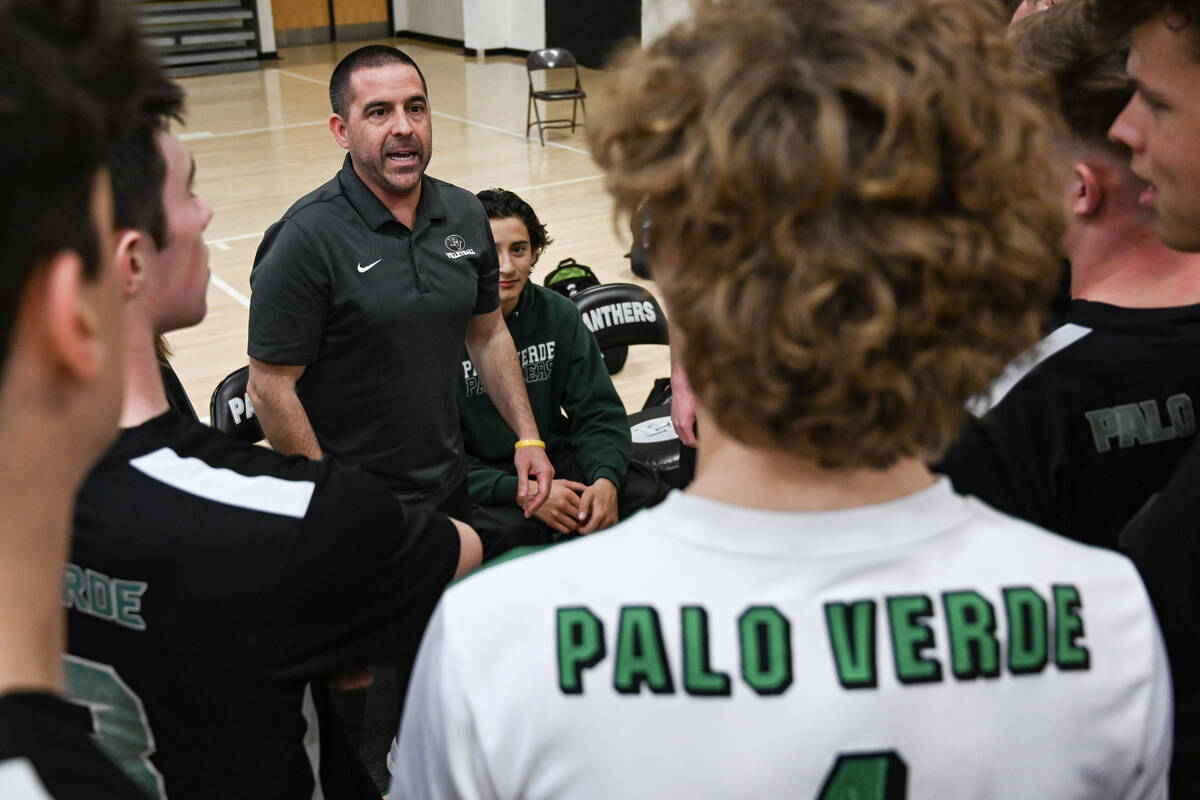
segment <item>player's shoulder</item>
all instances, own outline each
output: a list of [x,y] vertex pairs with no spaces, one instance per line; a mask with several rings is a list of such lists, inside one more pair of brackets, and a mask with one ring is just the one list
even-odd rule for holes
[[969,523],[965,532],[968,550],[981,562],[997,565],[1016,562],[1025,569],[1047,574],[1112,579],[1141,589],[1141,582],[1130,560],[1118,552],[1073,540],[997,510],[973,496],[964,496],[964,502],[969,512]]
[[214,429],[178,414],[168,413],[124,432],[106,457],[105,464],[109,469],[130,470],[148,483],[147,490],[157,485],[165,490],[178,491],[217,505],[248,512],[261,512],[297,518],[304,517],[313,498],[342,467],[328,458],[317,463],[301,456],[290,456],[259,446],[236,441]]
[[1044,402],[1046,395],[1061,390],[1066,384],[1064,375],[1078,370],[1079,364],[1092,365],[1096,361],[1089,356],[1090,347],[1096,340],[1094,328],[1066,319],[1030,349],[1010,362],[993,382],[986,393],[969,401],[969,408],[978,415],[1003,407],[1007,409],[1027,407],[1031,397]]

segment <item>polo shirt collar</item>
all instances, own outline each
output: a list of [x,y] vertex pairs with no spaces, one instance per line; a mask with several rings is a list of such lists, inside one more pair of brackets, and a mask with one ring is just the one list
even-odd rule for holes
[[[393,215],[356,173],[350,157],[347,153],[339,177],[339,181],[345,195],[352,206],[372,230],[378,230],[388,222],[398,222]],[[415,221],[414,230],[425,227],[431,220],[446,220],[446,209],[436,185],[427,176],[423,175],[421,193]]]

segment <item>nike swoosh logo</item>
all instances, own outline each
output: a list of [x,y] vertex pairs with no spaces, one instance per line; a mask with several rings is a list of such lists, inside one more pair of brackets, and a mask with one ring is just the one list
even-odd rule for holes
[[364,273],[370,270],[376,265],[381,262],[382,259],[379,259],[364,267],[360,262],[357,267],[358,273]]

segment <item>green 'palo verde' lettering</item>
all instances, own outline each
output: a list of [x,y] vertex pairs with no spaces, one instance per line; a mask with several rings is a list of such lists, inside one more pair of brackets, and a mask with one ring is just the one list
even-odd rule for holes
[[943,599],[951,656],[951,666],[954,676],[961,680],[971,680],[981,677],[997,678],[1000,673],[1000,644],[996,637],[996,622],[994,609],[989,601],[977,592],[969,590],[943,593]]
[[688,694],[700,696],[729,696],[731,692],[731,680],[727,673],[712,670],[709,655],[708,616],[706,610],[699,606],[684,606],[681,611],[684,658],[684,687]]
[[[709,612],[699,605],[680,606],[680,649],[672,655],[665,643],[658,610],[646,604],[619,607],[612,646],[612,687],[622,695],[640,695],[645,687],[651,696],[677,693],[671,658],[678,658],[684,693],[698,697],[722,698],[732,696],[731,673],[713,664]],[[757,694],[767,696],[784,693],[793,683],[790,621],[774,606],[751,606],[736,619],[742,680]],[[560,691],[568,695],[584,694],[584,674],[608,658],[603,618],[585,606],[556,608],[557,650],[557,671]]]
[[1055,655],[1056,665],[1062,670],[1087,670],[1090,666],[1090,657],[1088,649],[1080,643],[1084,633],[1083,621],[1080,611],[1082,603],[1079,591],[1074,585],[1056,585],[1052,587],[1054,599],[1057,636]]
[[603,625],[599,617],[585,607],[559,607],[557,611],[557,641],[559,682],[561,691],[566,694],[583,694],[583,671],[598,664],[605,657],[605,647]]
[[614,674],[614,688],[622,694],[637,694],[644,683],[655,694],[668,694],[674,692],[674,686],[668,663],[657,611],[651,606],[623,606],[620,612]]
[[828,633],[839,681],[845,689],[875,688],[877,684],[876,663],[876,603],[871,600],[859,600],[850,604],[839,602],[826,603],[824,607]]
[[793,682],[790,637],[790,623],[780,611],[772,606],[753,606],[745,611],[739,619],[739,634],[742,656],[742,673],[744,681],[759,695],[775,695],[783,693]]
[[933,613],[933,603],[927,595],[906,595],[886,598],[897,678],[903,683],[910,684],[941,681],[942,677],[942,666],[934,659],[926,657],[924,653],[935,645],[933,630],[926,622]]
[[142,609],[142,597],[149,587],[147,582],[116,579],[94,570],[81,568],[73,563],[67,563],[64,570],[63,605],[85,614],[112,622],[120,626],[139,631],[146,630],[146,624],[140,613]]
[[1040,673],[1048,663],[1047,630],[1048,621],[1046,601],[1031,587],[1010,587],[1003,590],[1008,628],[1008,669],[1015,675]]
[[[877,648],[891,643],[897,678],[904,685],[941,681],[945,672],[962,681],[998,677],[1005,668],[1014,676],[1037,674],[1046,669],[1052,651],[1054,664],[1062,671],[1090,669],[1090,653],[1084,642],[1085,629],[1080,591],[1075,585],[1054,585],[1048,595],[1024,585],[1002,588],[1005,631],[998,630],[1001,623],[997,608],[986,596],[975,590],[944,591],[939,608],[927,594],[917,594],[886,597],[884,615],[890,636],[877,636],[877,601],[866,599],[849,602],[827,602],[824,606],[825,623],[837,678],[844,690],[868,689],[877,687]],[[934,616],[940,612],[946,636],[945,658],[936,651]]]

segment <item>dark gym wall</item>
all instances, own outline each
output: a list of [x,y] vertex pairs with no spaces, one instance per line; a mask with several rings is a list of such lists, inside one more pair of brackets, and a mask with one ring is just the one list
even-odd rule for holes
[[641,0],[545,0],[546,47],[563,47],[571,51],[581,65],[593,68],[601,68],[615,45],[629,38],[641,39]]

